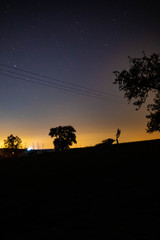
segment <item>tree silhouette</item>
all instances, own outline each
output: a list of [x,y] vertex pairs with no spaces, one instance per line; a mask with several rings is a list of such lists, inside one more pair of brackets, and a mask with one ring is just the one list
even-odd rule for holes
[[4,140],[4,144],[5,148],[12,149],[20,149],[22,146],[22,141],[17,135],[16,137],[11,134],[12,135],[8,136],[6,140]]
[[76,139],[76,135],[75,134],[76,130],[71,126],[58,126],[60,127],[52,128],[51,127],[50,131],[49,135],[53,138],[55,137],[55,138],[53,142],[54,146],[56,151],[63,151],[69,149],[72,144],[73,143],[77,143]]
[[154,132],[155,131],[159,131],[160,133],[160,93],[157,93],[155,98],[154,99],[154,104],[149,104],[148,107],[148,111],[151,113],[145,117],[150,120],[149,121],[147,124],[147,132],[150,133]]
[[129,103],[133,99],[137,100],[133,103],[136,107],[136,110],[138,110],[146,100],[148,96],[149,92],[151,92],[155,93],[155,97],[153,100],[154,103],[147,106],[147,110],[148,110],[150,114],[146,116],[149,121],[147,125],[147,133],[151,133],[155,131],[160,131],[160,75],[160,55],[155,53],[153,54],[149,57],[146,56],[144,52],[143,53],[143,57],[141,58],[131,58],[129,57],[130,68],[127,72],[127,70],[123,70],[122,72],[115,71],[114,73],[116,77],[114,84],[118,84],[119,86],[119,90],[125,92],[124,97],[127,98]]
[[118,138],[120,137],[121,131],[118,127],[116,135],[116,141],[118,145],[119,143]]

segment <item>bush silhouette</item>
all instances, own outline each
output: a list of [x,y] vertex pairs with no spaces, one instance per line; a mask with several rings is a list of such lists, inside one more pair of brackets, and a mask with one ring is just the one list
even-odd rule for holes
[[100,147],[111,146],[115,140],[111,138],[109,138],[104,140],[100,143],[95,145],[95,147]]

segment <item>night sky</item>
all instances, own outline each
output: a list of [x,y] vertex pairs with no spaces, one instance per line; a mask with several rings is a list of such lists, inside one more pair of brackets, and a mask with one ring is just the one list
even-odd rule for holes
[[122,130],[120,142],[134,141],[159,138],[159,134],[146,134],[146,104],[139,111],[135,111],[135,107],[124,99],[123,95],[113,83],[115,78],[113,71],[118,70],[129,69],[128,56],[135,57],[141,57],[144,50],[147,56],[156,53],[160,53],[160,24],[159,1],[150,0],[104,1],[89,1],[85,0],[77,1],[35,1],[6,1],[0,0],[0,65],[0,110],[0,147],[10,133],[20,136],[25,147],[33,146],[37,148],[53,148],[52,139],[48,136],[50,128],[62,125],[72,125],[77,131],[77,147],[94,145],[107,138],[115,138],[117,127]]

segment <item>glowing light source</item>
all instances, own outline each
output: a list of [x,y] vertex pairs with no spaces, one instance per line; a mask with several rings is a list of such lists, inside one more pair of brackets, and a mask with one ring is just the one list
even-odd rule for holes
[[28,151],[34,150],[33,149],[32,147],[28,147],[27,150]]

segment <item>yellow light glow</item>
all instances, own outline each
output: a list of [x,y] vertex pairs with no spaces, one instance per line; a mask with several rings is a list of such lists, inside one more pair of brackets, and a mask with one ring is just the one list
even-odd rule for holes
[[[94,133],[96,134],[91,133],[85,134],[81,134],[77,135],[77,144],[73,144],[72,147],[73,148],[77,148],[89,146],[93,146],[105,139],[110,138],[116,139],[115,138],[115,132],[109,134],[105,133],[104,134]],[[46,137],[40,136],[42,137],[37,138],[35,137],[27,138],[24,136],[20,136],[20,137],[22,140],[23,148],[29,148],[29,147],[33,149],[50,149],[54,148],[53,143],[53,139],[48,136]],[[139,132],[137,129],[137,131],[123,132],[122,130],[122,135],[120,136],[119,141],[120,143],[127,142],[141,141],[145,140],[158,139],[160,138],[160,134],[158,133],[148,134],[142,131],[143,132]],[[4,147],[3,140],[1,140],[0,143],[0,148],[2,148]],[[3,138],[6,139],[6,138],[7,137]]]

